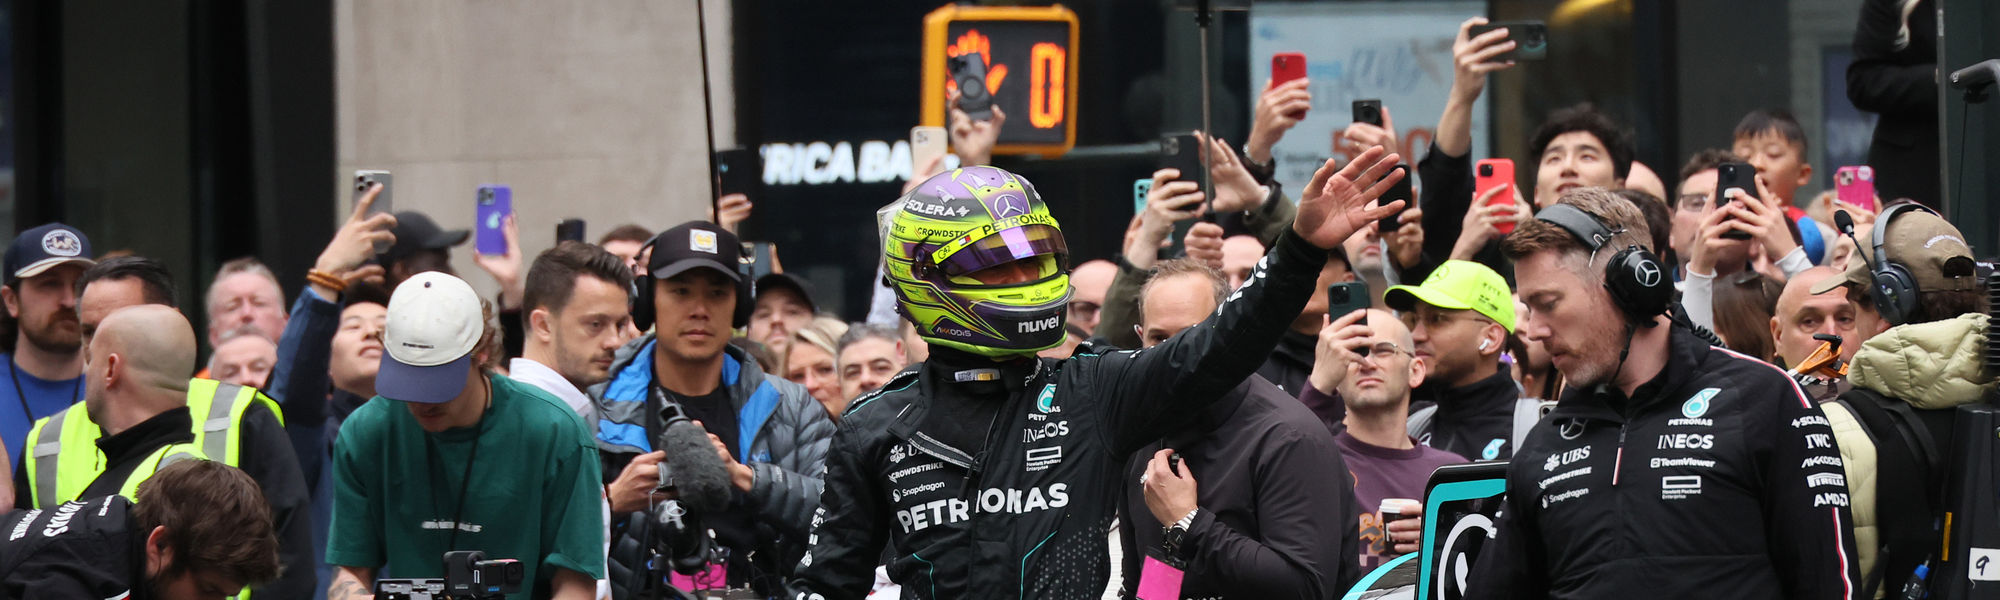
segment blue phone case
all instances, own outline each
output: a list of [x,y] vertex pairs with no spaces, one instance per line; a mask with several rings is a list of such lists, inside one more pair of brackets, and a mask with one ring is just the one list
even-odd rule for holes
[[1147,196],[1153,184],[1152,179],[1148,178],[1134,180],[1134,204],[1135,206],[1134,215],[1143,214],[1147,205]]
[[506,185],[484,185],[479,188],[476,195],[475,248],[479,254],[496,256],[506,254],[507,246],[503,230],[505,218],[513,214],[511,198],[511,188]]

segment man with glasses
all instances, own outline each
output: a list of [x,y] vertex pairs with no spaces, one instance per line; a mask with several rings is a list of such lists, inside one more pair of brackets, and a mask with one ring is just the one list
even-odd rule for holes
[[[1730,193],[1727,198],[1718,198],[1718,166],[1738,160],[1729,150],[1713,149],[1698,152],[1684,165],[1672,220],[1674,230],[1670,240],[1680,265],[1682,300],[1692,324],[1714,330],[1713,292],[1717,279],[1746,272],[1765,258],[1773,275],[1782,274],[1781,282],[1813,266],[1780,207],[1757,197],[1770,197],[1771,193]],[[1741,239],[1728,237],[1733,233],[1749,234]]]
[[1533,410],[1533,406],[1517,408],[1521,395],[1509,369],[1501,368],[1500,360],[1516,319],[1510,288],[1502,276],[1482,263],[1453,259],[1438,266],[1419,286],[1395,285],[1385,293],[1385,303],[1400,312],[1413,341],[1413,354],[1424,362],[1429,376],[1413,384],[1412,402],[1418,408],[1410,414],[1410,434],[1425,445],[1476,460],[1502,460],[1510,458],[1526,427],[1516,432],[1516,410]]
[[[1391,538],[1382,516],[1385,500],[1422,498],[1427,479],[1440,466],[1465,462],[1459,455],[1420,444],[1406,432],[1413,387],[1423,384],[1429,374],[1429,360],[1410,349],[1419,346],[1408,329],[1389,312],[1370,309],[1351,313],[1333,321],[1320,333],[1314,376],[1315,389],[1322,383],[1337,390],[1348,409],[1335,440],[1352,479],[1355,496],[1360,505],[1358,536],[1361,541],[1358,564],[1366,572],[1398,554],[1415,551],[1416,537],[1405,532],[1403,541]],[[1421,506],[1408,504],[1396,507],[1405,517],[1420,514]],[[1443,272],[1456,266],[1448,263],[1435,272]]]

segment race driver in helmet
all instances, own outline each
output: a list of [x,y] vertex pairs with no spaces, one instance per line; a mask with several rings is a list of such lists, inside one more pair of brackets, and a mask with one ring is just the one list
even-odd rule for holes
[[[1018,175],[989,166],[962,168],[929,178],[882,212],[885,272],[901,313],[930,345],[929,358],[849,405],[833,439],[808,551],[791,583],[796,600],[860,599],[869,592],[876,566],[883,564],[907,598],[1096,598],[1107,588],[1109,564],[1106,534],[1122,490],[1119,473],[1123,460],[1144,445],[1184,426],[1257,369],[1307,301],[1329,250],[1372,221],[1402,210],[1402,201],[1376,207],[1375,201],[1401,175],[1391,170],[1400,158],[1376,146],[1339,170],[1330,160],[1316,172],[1298,204],[1296,220],[1241,287],[1207,320],[1150,349],[1049,359],[1035,353],[1062,342],[1069,288],[1067,250],[1060,228],[1031,184]],[[1181,522],[1213,518],[1197,509]],[[1203,544],[1227,544],[1229,540],[1191,540]]]

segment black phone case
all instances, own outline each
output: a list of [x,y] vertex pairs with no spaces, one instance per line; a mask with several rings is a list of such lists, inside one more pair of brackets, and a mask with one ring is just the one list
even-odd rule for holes
[[760,167],[758,154],[752,149],[738,148],[718,151],[715,158],[717,173],[719,179],[718,190],[721,194],[730,194],[737,193],[754,195],[755,187],[759,182]]
[[1366,99],[1362,100],[1355,100],[1352,105],[1353,122],[1368,123],[1379,127],[1383,125],[1381,110],[1381,101],[1377,99]]
[[948,59],[948,70],[960,93],[958,105],[972,120],[987,121],[991,120],[992,97],[985,87],[986,67],[982,53],[972,52]]
[[1533,21],[1520,21],[1518,22],[1499,22],[1473,26],[1468,31],[1468,39],[1496,29],[1504,28],[1508,30],[1508,39],[1516,43],[1516,49],[1494,56],[1495,61],[1538,61],[1546,59],[1548,50],[1548,31],[1545,23]]
[[1388,216],[1382,218],[1379,222],[1379,233],[1385,234],[1397,230],[1401,225],[1398,220],[1402,212],[1414,206],[1413,189],[1408,166],[1399,164],[1394,170],[1403,172],[1404,176],[1390,187],[1378,201],[1382,205],[1386,205],[1396,200],[1404,200],[1403,208]]
[[[1724,197],[1725,190],[1732,188],[1740,188],[1753,198],[1758,196],[1755,178],[1756,172],[1754,167],[1746,163],[1732,163],[1719,164],[1718,169],[1714,204],[1718,208],[1734,200]],[[1726,239],[1744,240],[1752,238],[1749,233],[1738,230],[1730,230],[1721,235]]]
[[1163,157],[1160,168],[1174,168],[1180,171],[1179,181],[1199,182],[1202,165],[1200,151],[1200,140],[1190,132],[1167,137],[1162,144]]
[[578,219],[566,219],[558,223],[556,230],[556,237],[557,243],[568,241],[583,242],[586,234],[586,225],[584,220]]

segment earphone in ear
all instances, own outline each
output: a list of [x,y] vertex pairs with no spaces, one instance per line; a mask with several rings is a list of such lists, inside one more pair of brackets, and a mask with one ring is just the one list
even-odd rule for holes
[[1482,339],[1479,343],[1477,347],[1478,350],[1482,351],[1486,349],[1490,346],[1490,340]]

